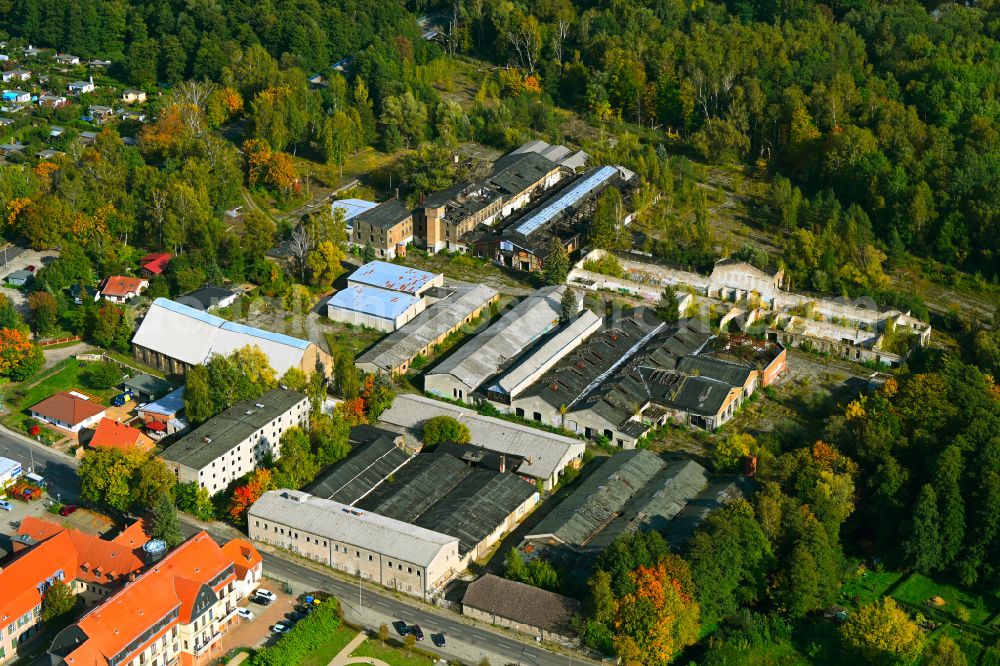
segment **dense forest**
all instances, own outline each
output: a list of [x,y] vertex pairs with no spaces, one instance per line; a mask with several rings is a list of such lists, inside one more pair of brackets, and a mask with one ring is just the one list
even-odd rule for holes
[[[991,4],[848,2],[607,2],[464,0],[444,5],[305,0],[204,2],[102,0],[83,4],[66,0],[0,0],[0,30],[33,43],[115,60],[132,84],[174,83],[190,78],[224,82],[242,67],[252,68],[258,44],[280,63],[309,73],[329,71],[331,64],[353,56],[352,78],[363,80],[379,113],[389,96],[414,96],[400,111],[406,116],[437,99],[412,73],[412,64],[424,64],[443,51],[474,55],[517,68],[522,83],[543,102],[583,112],[596,121],[616,120],[669,133],[685,148],[710,160],[746,163],[788,177],[782,221],[791,228],[811,225],[799,203],[829,189],[845,211],[856,204],[878,245],[890,253],[904,248],[994,279],[1000,269],[1000,203],[995,183],[1000,181],[1000,136],[997,125],[997,9]],[[435,12],[450,26],[438,44],[422,40],[413,12]],[[511,126],[510,110],[484,120],[495,127]],[[861,245],[862,265],[874,259]],[[534,119],[538,129],[545,129],[545,118]],[[821,288],[829,275],[814,277]]]

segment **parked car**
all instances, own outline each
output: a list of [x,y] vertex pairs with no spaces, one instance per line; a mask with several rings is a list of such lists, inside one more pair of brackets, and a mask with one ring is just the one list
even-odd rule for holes
[[71,505],[65,505],[59,510],[59,514],[65,517],[70,515],[77,511],[79,507],[75,505],[69,504]]
[[256,596],[265,598],[272,602],[278,599],[274,593],[262,588],[255,591],[255,596]]
[[272,632],[276,634],[282,634],[286,633],[291,630],[292,626],[290,623],[284,622],[280,622],[275,624],[272,628]]
[[446,646],[445,636],[443,632],[439,632],[439,633],[431,635],[431,639],[434,645],[440,648]]
[[243,619],[248,620],[253,620],[255,617],[254,613],[250,609],[242,607],[238,607],[236,613],[237,615]]
[[36,268],[34,265],[28,265],[26,268],[27,271],[33,273],[35,272]]
[[391,624],[400,636],[406,636],[410,631],[409,627],[405,622],[401,621],[395,621]]
[[417,641],[421,641],[424,640],[424,635],[419,625],[415,624],[409,628],[410,633],[414,635]]
[[293,622],[297,622],[305,618],[306,614],[295,611],[293,611],[286,614],[286,618]]
[[131,392],[127,392],[114,396],[111,401],[113,406],[119,407],[123,406],[128,402],[132,401],[132,396]]
[[8,512],[13,511],[13,507],[11,503],[5,500],[0,500],[0,510],[4,510]]
[[268,606],[272,601],[266,597],[264,597],[255,595],[250,598],[250,602],[263,606]]

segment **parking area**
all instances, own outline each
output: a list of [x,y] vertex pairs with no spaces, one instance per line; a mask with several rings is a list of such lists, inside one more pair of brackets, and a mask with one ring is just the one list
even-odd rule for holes
[[[52,250],[39,251],[8,245],[0,248],[0,276],[2,276],[2,285],[7,286],[6,277],[12,273],[33,267],[36,271],[52,262],[59,255],[58,251]],[[1,293],[6,294],[17,307],[25,307],[27,295],[24,291],[14,288],[5,288]]]
[[278,586],[267,580],[261,587],[272,592],[277,596],[276,600],[267,606],[262,606],[245,599],[240,605],[249,609],[254,613],[255,617],[251,620],[242,619],[222,637],[220,653],[224,654],[237,647],[245,647],[258,648],[267,644],[276,637],[271,630],[274,624],[285,619],[287,614],[291,613],[299,602],[294,595],[284,593]]
[[41,500],[26,502],[7,497],[13,511],[0,511],[0,560],[12,551],[12,538],[24,517],[30,516],[96,535],[105,535],[116,528],[114,524],[108,517],[80,508],[68,516],[63,516],[49,512],[48,508],[54,500],[46,494]]

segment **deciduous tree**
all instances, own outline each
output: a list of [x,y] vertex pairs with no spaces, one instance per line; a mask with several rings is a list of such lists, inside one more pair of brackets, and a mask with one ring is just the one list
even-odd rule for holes
[[886,596],[873,603],[862,607],[851,614],[848,619],[841,627],[841,636],[846,646],[854,650],[870,664],[910,664],[920,655],[925,640],[920,629],[896,603],[891,597]]
[[424,445],[431,448],[441,443],[450,441],[459,444],[468,443],[471,439],[471,435],[467,426],[450,416],[442,415],[432,417],[424,422],[422,428]]

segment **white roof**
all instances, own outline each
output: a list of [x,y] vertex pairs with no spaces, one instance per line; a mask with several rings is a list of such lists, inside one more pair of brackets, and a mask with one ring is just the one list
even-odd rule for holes
[[331,205],[331,213],[335,213],[335,211],[339,209],[344,211],[344,220],[347,221],[360,214],[377,206],[376,203],[360,199],[351,198],[334,201]]
[[396,397],[391,408],[381,415],[382,423],[415,432],[421,428],[424,421],[434,416],[443,415],[451,416],[468,427],[471,435],[471,443],[486,449],[521,457],[525,459],[516,472],[535,478],[548,479],[564,468],[569,461],[583,455],[586,444],[580,440],[492,417],[483,416],[472,410],[422,396],[407,394],[401,394]]
[[273,369],[280,376],[291,367],[301,367],[303,356],[312,343],[289,336],[235,323],[164,298],[157,298],[149,310],[133,339],[133,343],[192,365],[206,362],[214,354],[227,355],[236,350],[249,345],[257,346],[266,354]]
[[5,457],[0,457],[0,477],[7,476],[17,470],[22,470],[22,464],[16,461]]
[[357,509],[335,501],[313,496],[300,491],[283,489],[266,492],[249,510],[250,515],[329,539],[379,553],[387,557],[427,567],[445,550],[453,549],[457,552],[459,539],[374,513]]
[[546,287],[531,294],[487,329],[467,342],[430,372],[427,376],[450,374],[472,389],[477,388],[490,377],[496,374],[504,364],[516,358],[532,343],[557,325],[561,315],[561,298],[566,285]]
[[586,338],[601,328],[602,322],[601,318],[590,310],[585,309],[577,318],[547,340],[503,375],[497,379],[495,386],[510,396],[514,396],[526,388],[544,372],[575,348]]
[[353,272],[348,278],[348,283],[353,283],[375,287],[383,290],[413,294],[419,294],[431,283],[437,279],[439,275],[418,269],[376,260],[363,265]]

